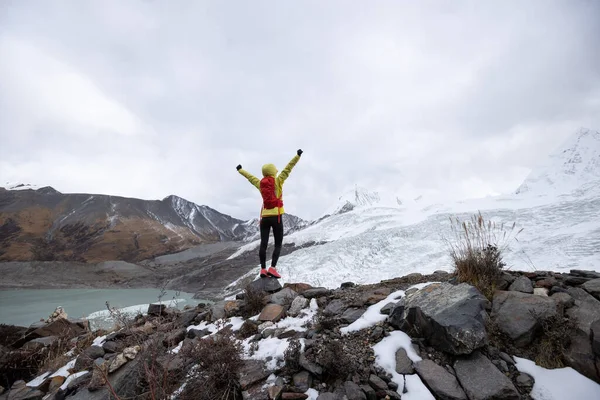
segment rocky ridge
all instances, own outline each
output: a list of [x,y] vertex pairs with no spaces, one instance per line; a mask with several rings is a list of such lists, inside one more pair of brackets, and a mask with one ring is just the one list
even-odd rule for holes
[[[160,304],[151,304],[146,315],[139,315],[132,321],[120,321],[121,326],[112,332],[88,332],[84,321],[70,321],[60,318],[25,329],[9,346],[1,347],[3,363],[17,353],[50,348],[57,337],[66,338],[69,344],[63,368],[40,370],[41,376],[24,376],[0,384],[9,388],[0,399],[102,399],[112,397],[199,399],[212,387],[207,377],[212,376],[215,356],[231,370],[231,378],[222,392],[227,399],[401,399],[404,395],[429,392],[437,399],[530,399],[535,379],[517,368],[516,357],[530,359],[547,368],[569,366],[600,385],[600,273],[572,270],[568,274],[540,271],[531,273],[504,272],[491,299],[487,299],[472,285],[457,282],[453,276],[442,271],[426,276],[414,274],[369,285],[358,285],[348,282],[333,290],[300,283],[281,285],[274,279],[257,279],[234,298],[182,311],[166,308]],[[227,353],[226,349],[235,349],[240,359]]]

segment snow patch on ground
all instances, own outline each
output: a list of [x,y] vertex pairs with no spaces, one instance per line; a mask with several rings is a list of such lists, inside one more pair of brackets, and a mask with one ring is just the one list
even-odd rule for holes
[[600,385],[569,367],[553,369],[546,369],[537,365],[532,361],[524,358],[514,357],[517,369],[530,375],[534,378],[535,382],[531,395],[533,399],[538,400],[600,399]]
[[89,373],[89,371],[83,371],[73,374],[68,376],[68,377],[63,384],[63,385],[60,386],[60,389],[65,390],[66,390],[70,382],[71,382],[76,379]]
[[37,377],[26,384],[26,386],[31,387],[37,387],[41,385],[46,379],[50,373],[51,372],[47,372]]
[[73,369],[75,365],[76,359],[74,359],[70,361],[65,365],[56,371],[56,372],[49,376],[49,378],[58,377],[56,376],[68,377],[70,374],[69,370]]
[[[400,290],[390,294],[387,298],[369,307],[363,315],[351,324],[340,329],[341,333],[344,334],[357,331],[368,328],[375,325],[380,322],[384,321],[387,317],[387,315],[381,313],[382,308],[389,303],[397,303],[405,295],[405,291]],[[435,282],[427,282],[413,285],[409,289],[415,288],[419,290]]]
[[307,400],[317,400],[319,393],[318,391],[312,388],[309,388],[307,392],[303,393],[306,394],[308,396]]
[[[394,331],[390,333],[391,334],[372,347],[376,358],[375,363],[392,375],[392,381],[399,385],[398,393],[402,394],[402,400],[435,400],[435,398],[423,383],[418,375],[402,375],[397,373],[395,369],[396,366],[395,355],[398,349],[403,348],[406,350],[408,356],[414,363],[422,360],[413,347],[410,337],[401,331]],[[401,393],[405,387],[407,392]]]
[[[278,369],[278,364],[284,360],[284,353],[288,348],[290,339],[279,339],[275,337],[271,337],[252,343],[252,337],[242,342],[244,352],[243,357],[247,359],[261,360],[265,361],[267,369],[274,370]],[[315,299],[312,298],[308,308],[303,310],[299,317],[288,317],[281,320],[269,328],[276,329],[280,328],[297,330],[298,332],[307,330],[303,326],[306,322],[311,321],[315,315],[318,309],[318,305]],[[305,339],[299,339],[302,351],[304,349]]]

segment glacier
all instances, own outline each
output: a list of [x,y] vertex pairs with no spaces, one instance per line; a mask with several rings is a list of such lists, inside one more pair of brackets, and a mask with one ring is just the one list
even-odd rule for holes
[[[359,188],[344,195],[318,220],[284,238],[284,244],[302,245],[312,243],[317,245],[301,248],[279,259],[278,267],[283,282],[305,282],[313,285],[334,288],[346,281],[367,284],[416,272],[425,274],[440,270],[452,271],[453,267],[444,238],[451,238],[451,218],[468,219],[479,211],[486,220],[511,225],[514,221],[517,230],[523,228],[516,240],[512,241],[504,257],[508,269],[567,272],[571,269],[586,269],[600,271],[600,133],[582,128],[566,141],[550,156],[545,164],[533,170],[518,189],[508,194],[442,204],[410,203],[399,201],[400,197]],[[257,251],[258,241],[244,244],[230,259],[250,251]]]

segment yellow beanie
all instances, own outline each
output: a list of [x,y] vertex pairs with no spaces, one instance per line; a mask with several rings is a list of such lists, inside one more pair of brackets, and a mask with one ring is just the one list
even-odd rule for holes
[[275,177],[278,171],[275,165],[273,164],[264,164],[262,168],[262,173],[264,177],[268,176],[272,176]]

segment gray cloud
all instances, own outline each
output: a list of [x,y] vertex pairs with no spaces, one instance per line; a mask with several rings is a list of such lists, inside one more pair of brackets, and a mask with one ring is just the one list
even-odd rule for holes
[[260,207],[258,193],[233,169],[238,163],[258,175],[262,164],[273,161],[281,169],[300,147],[306,152],[284,188],[287,212],[314,219],[345,190],[357,184],[410,196],[431,192],[450,199],[513,191],[530,170],[580,126],[600,129],[600,27],[598,2],[582,1],[541,1],[482,4],[478,2],[420,2],[412,4],[389,1],[375,3],[308,1],[296,4],[268,2],[210,3],[188,1],[168,2],[7,2],[0,13],[0,183],[16,180],[54,186],[63,192],[94,192],[158,199],[172,193],[242,218],[255,217]]

